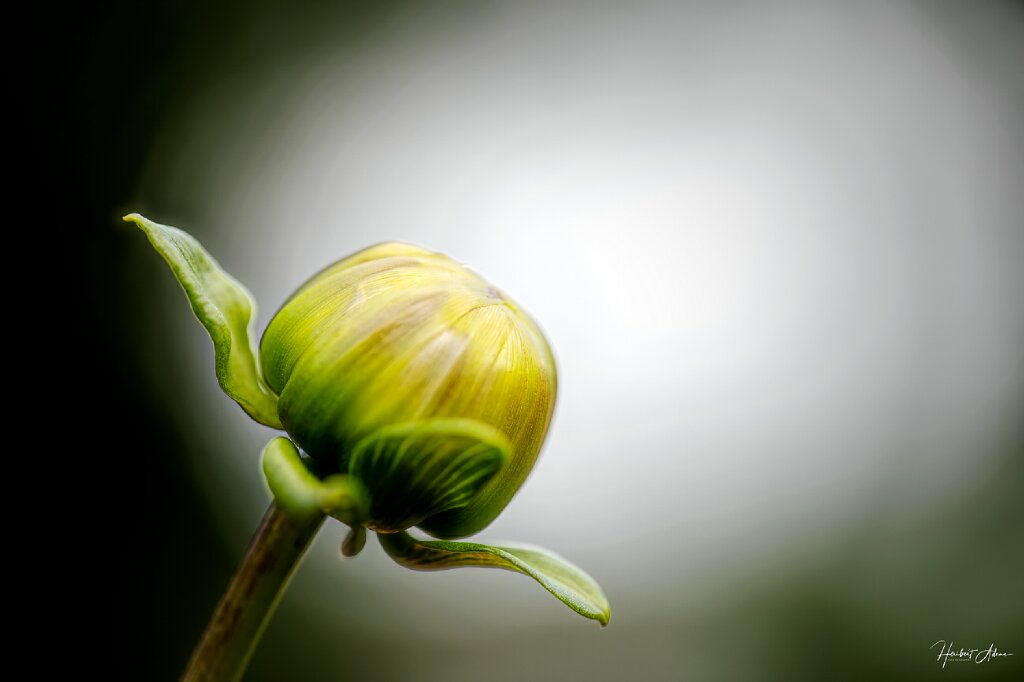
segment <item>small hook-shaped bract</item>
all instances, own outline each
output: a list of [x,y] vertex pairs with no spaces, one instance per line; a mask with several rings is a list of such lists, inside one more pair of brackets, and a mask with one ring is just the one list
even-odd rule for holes
[[334,517],[353,528],[362,526],[369,510],[369,501],[365,489],[358,479],[345,475],[333,475],[321,480],[310,469],[293,443],[285,437],[276,437],[263,448],[262,465],[267,483],[279,505],[294,517],[303,517],[318,514],[324,514]]

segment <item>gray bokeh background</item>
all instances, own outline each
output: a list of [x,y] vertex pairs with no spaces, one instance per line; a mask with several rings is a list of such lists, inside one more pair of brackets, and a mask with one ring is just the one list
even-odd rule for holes
[[[193,232],[261,304],[258,330],[303,279],[338,257],[378,241],[400,238],[451,254],[509,292],[540,321],[555,348],[560,370],[560,399],[546,449],[525,488],[480,539],[517,539],[551,547],[590,570],[612,599],[613,619],[605,631],[582,621],[522,576],[478,570],[417,575],[394,566],[373,543],[354,561],[337,557],[342,531],[336,524],[320,536],[259,648],[249,680],[513,680],[841,679],[1017,676],[1024,656],[1022,405],[1024,394],[1024,79],[1024,16],[1019,5],[992,3],[432,3],[392,4],[361,13],[324,4],[295,10],[260,4],[245,11],[184,82],[147,149],[131,208]],[[250,422],[216,387],[209,344],[169,274],[143,241],[129,233],[128,278],[151,303],[138,328],[138,367],[185,446],[184,459],[228,555],[238,557],[268,500],[258,472],[258,452],[273,433]],[[993,643],[1017,657],[940,671],[930,644],[950,638],[971,647]],[[188,601],[190,584],[165,583]]]

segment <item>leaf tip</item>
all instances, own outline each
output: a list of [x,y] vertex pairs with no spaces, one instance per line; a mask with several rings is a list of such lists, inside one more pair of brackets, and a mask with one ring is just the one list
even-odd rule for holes
[[144,216],[137,212],[133,212],[126,215],[122,216],[122,221],[129,224],[132,224],[145,233],[148,237],[152,237],[152,232],[156,225]]

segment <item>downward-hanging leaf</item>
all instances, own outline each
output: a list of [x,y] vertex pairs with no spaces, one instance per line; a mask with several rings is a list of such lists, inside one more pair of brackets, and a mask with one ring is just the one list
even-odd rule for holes
[[552,594],[576,612],[606,625],[610,617],[610,605],[599,585],[584,571],[560,556],[538,546],[522,545],[492,546],[478,543],[443,541],[421,541],[403,533],[377,534],[381,544],[387,553],[399,564],[414,570],[441,570],[468,566],[491,567],[520,572],[533,578]]
[[224,271],[196,239],[180,229],[159,224],[133,213],[124,217],[124,221],[134,223],[146,234],[150,242],[165,260],[185,292],[195,315],[207,330],[214,344],[216,374],[223,391],[241,406],[254,420],[274,428],[282,428],[277,411],[277,397],[264,382],[252,347],[250,334],[255,311],[255,302],[245,287]]

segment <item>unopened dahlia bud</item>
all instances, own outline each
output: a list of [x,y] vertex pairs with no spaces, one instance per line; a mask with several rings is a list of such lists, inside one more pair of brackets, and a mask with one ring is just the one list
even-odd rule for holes
[[[279,396],[278,413],[284,428],[311,457],[347,473],[358,443],[405,424],[410,436],[434,434],[437,447],[445,447],[445,439],[432,427],[461,421],[463,427],[478,421],[488,433],[481,439],[499,446],[507,442],[507,460],[465,506],[445,510],[414,522],[435,536],[449,538],[470,535],[487,526],[509,502],[533,466],[546,435],[555,402],[556,368],[549,346],[535,323],[513,302],[473,272],[448,257],[402,243],[385,243],[363,250],[328,267],[309,280],[284,305],[268,326],[259,348],[265,382]],[[373,530],[403,530],[406,519],[394,518],[392,528],[379,518]],[[372,491],[376,481],[363,481]]]
[[[530,576],[574,611],[606,625],[611,608],[596,581],[562,557],[536,546],[449,541],[476,533],[492,522],[514,496],[534,465],[551,421],[556,391],[556,369],[551,350],[537,325],[513,302],[469,269],[445,256],[402,243],[384,243],[356,253],[321,271],[295,292],[271,320],[256,354],[251,340],[255,303],[243,285],[226,273],[193,236],[134,214],[124,217],[139,226],[170,267],[214,344],[216,377],[224,391],[256,421],[289,434],[272,439],[263,452],[262,468],[274,500],[267,518],[274,520],[279,509],[290,521],[269,523],[267,532],[293,524],[313,532],[328,514],[351,527],[341,552],[352,557],[362,549],[368,529],[376,532],[382,547],[397,563],[421,571],[473,566],[502,568]],[[404,532],[415,526],[442,540],[419,540]],[[225,618],[234,617],[231,603],[225,602]]]

